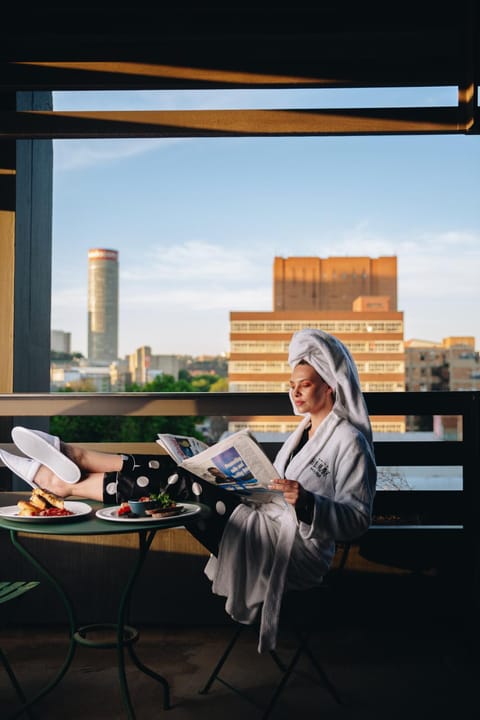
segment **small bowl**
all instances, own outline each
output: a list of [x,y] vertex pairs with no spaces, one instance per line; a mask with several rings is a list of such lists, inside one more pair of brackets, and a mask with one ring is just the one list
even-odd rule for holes
[[154,500],[129,500],[128,503],[131,509],[134,514],[142,517],[146,515],[146,510],[149,510],[159,506],[159,502]]

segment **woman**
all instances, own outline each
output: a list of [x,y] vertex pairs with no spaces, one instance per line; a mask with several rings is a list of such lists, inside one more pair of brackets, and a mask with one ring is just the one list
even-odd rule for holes
[[[305,589],[319,585],[330,567],[334,554],[336,541],[349,541],[363,534],[369,528],[376,482],[376,472],[370,423],[354,362],[347,348],[336,338],[320,330],[307,329],[294,333],[289,348],[289,363],[291,367],[290,397],[295,413],[305,417],[281,448],[274,463],[279,475],[271,484],[271,489],[282,491],[272,502],[256,506],[250,501],[240,500],[212,485],[204,482],[201,500],[214,508],[220,492],[228,510],[221,518],[215,514],[205,534],[200,528],[192,531],[212,552],[205,569],[214,593],[226,597],[225,610],[238,622],[250,624],[260,615],[259,652],[275,648],[278,618],[283,592],[290,589]],[[156,482],[165,487],[169,474],[179,475],[174,497],[187,497],[196,479],[177,469],[167,458],[113,455],[81,450],[37,431],[15,428],[11,434],[18,447],[32,460],[1,453],[2,460],[15,472],[62,496],[74,495],[116,503],[142,494]],[[58,457],[70,461],[61,478],[56,462]],[[27,463],[20,469],[11,458]],[[83,476],[78,481],[79,467]]]

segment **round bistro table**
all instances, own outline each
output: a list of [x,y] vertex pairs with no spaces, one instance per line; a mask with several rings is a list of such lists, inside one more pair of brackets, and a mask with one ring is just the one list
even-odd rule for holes
[[[69,644],[64,662],[56,676],[18,711],[10,718],[13,720],[56,687],[70,667],[78,644],[94,648],[116,648],[119,680],[122,697],[128,718],[135,718],[125,671],[125,650],[138,669],[163,685],[164,710],[170,708],[170,688],[167,680],[140,661],[133,647],[138,637],[138,631],[128,624],[128,615],[133,589],[155,535],[159,530],[185,526],[209,515],[211,509],[199,503],[185,503],[193,512],[168,518],[133,521],[133,519],[114,521],[96,517],[97,510],[111,511],[113,507],[94,501],[84,501],[91,509],[90,513],[64,520],[60,517],[48,522],[18,520],[0,517],[0,527],[9,531],[12,544],[31,565],[35,567],[59,595],[67,613],[69,628]],[[138,550],[135,561],[120,597],[116,622],[77,627],[72,601],[57,578],[22,543],[20,536],[40,534],[44,536],[86,536],[124,534],[136,533],[138,538]],[[88,634],[100,630],[113,631],[116,640],[106,641],[89,640]]]

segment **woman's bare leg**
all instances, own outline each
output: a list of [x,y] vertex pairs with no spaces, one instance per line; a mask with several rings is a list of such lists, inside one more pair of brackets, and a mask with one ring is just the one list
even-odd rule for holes
[[123,460],[121,455],[88,450],[71,445],[62,443],[61,448],[63,453],[73,461],[80,469],[82,473],[81,479],[76,484],[69,484],[60,479],[47,467],[41,466],[35,476],[35,482],[41,487],[63,497],[73,496],[102,501],[103,497],[103,483],[105,473],[118,471],[122,469]]
[[122,456],[118,454],[111,453],[107,453],[86,449],[62,442],[61,447],[62,452],[78,466],[83,473],[113,472],[121,470],[123,461]]
[[70,496],[79,497],[102,501],[103,497],[103,489],[104,473],[93,473],[86,476],[76,483],[67,483],[56,476],[50,469],[45,466],[41,466],[36,474],[34,479],[38,486],[45,490],[52,492],[61,497],[68,497]]

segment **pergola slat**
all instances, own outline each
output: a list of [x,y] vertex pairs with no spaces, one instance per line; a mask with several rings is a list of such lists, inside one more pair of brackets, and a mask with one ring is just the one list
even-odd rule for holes
[[280,136],[353,135],[433,134],[437,133],[450,134],[466,131],[465,117],[457,107],[438,107],[440,108],[336,109],[209,110],[155,111],[56,111],[0,112],[0,138],[20,139],[25,138],[99,138],[144,137],[175,138],[181,137]]

